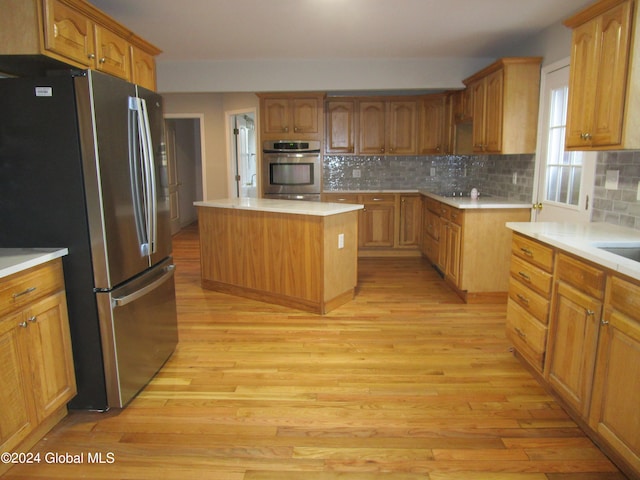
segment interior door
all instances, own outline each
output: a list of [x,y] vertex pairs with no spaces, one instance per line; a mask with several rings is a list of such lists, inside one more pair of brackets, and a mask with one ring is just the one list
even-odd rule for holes
[[591,217],[596,161],[596,154],[592,152],[565,152],[565,136],[568,98],[569,64],[567,60],[543,68],[542,78],[538,149],[537,161],[537,190],[534,194],[534,221],[556,221],[589,222]]

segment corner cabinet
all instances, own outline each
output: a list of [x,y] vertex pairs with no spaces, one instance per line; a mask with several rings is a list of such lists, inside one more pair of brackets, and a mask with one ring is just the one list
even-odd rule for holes
[[61,260],[57,259],[41,265],[0,279],[0,355],[3,367],[0,371],[0,379],[3,387],[0,393],[0,403],[3,407],[3,413],[0,419],[0,451],[5,452],[17,451],[17,446],[25,452],[66,414],[66,404],[76,393],[76,388]]
[[72,67],[98,70],[131,81],[151,90],[156,89],[155,58],[161,51],[133,33],[84,0],[0,0],[0,8],[4,12],[0,19],[0,70],[17,75],[42,75],[46,70]]
[[633,60],[634,52],[638,52],[640,40],[637,34],[639,15],[637,6],[633,0],[602,0],[593,4],[563,23],[573,29],[566,134],[565,144],[567,149],[580,150],[640,149],[640,107],[632,100],[640,96],[640,71]]
[[324,94],[318,93],[304,93],[300,94],[259,94],[260,100],[261,132],[262,140],[322,140],[323,134],[323,104]]
[[463,81],[469,91],[473,126],[473,149],[475,153],[512,154],[535,153],[539,102],[540,71],[541,57],[507,57],[497,61]]

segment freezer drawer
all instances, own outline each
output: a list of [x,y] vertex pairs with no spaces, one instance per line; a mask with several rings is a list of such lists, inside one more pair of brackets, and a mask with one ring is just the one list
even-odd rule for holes
[[169,258],[139,277],[110,292],[97,294],[99,307],[108,402],[110,408],[123,407],[133,399],[137,394],[153,377],[173,352],[178,341],[173,258]]

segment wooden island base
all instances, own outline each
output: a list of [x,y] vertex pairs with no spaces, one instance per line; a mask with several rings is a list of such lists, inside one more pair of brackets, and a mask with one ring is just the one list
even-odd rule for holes
[[[201,281],[204,288],[286,306],[323,315],[354,298],[357,281],[357,209],[343,209],[344,205],[334,206],[338,213],[290,213],[226,206],[224,202],[197,202],[201,245]],[[299,204],[312,202],[279,201],[291,204],[291,209],[304,208]],[[254,200],[258,206],[271,204],[264,200]]]

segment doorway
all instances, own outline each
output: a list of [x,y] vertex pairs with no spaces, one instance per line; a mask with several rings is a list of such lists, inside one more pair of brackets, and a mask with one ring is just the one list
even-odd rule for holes
[[242,197],[248,197],[255,198],[259,197],[258,191],[257,145],[256,124],[255,120],[256,116],[255,110],[227,112],[227,143],[229,170],[229,196],[237,198]]
[[186,226],[197,221],[197,210],[193,204],[195,201],[203,199],[202,160],[203,156],[202,135],[202,117],[189,117],[173,114],[165,116],[165,133],[167,148],[169,202],[170,206],[171,230],[172,235],[176,233]]
[[591,218],[595,177],[596,157],[595,152],[565,151],[566,116],[568,102],[569,58],[542,68],[539,130],[534,191],[534,221],[548,221],[589,222]]

